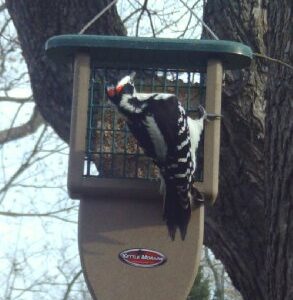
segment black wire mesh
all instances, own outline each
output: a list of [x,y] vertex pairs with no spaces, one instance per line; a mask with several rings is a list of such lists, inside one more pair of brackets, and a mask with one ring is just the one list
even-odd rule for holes
[[[130,73],[133,69],[122,69],[100,68],[93,63],[91,72],[89,96],[88,117],[84,171],[84,176],[87,177],[91,176],[103,178],[130,178],[154,180],[158,179],[159,173],[152,160],[146,157],[131,134],[123,118],[117,111],[113,104],[110,103],[105,94],[105,84],[111,82],[115,83],[124,76]],[[200,79],[199,74],[194,72],[171,69],[136,69],[135,86],[137,91],[146,93],[151,92],[173,93],[177,96],[185,108],[190,118],[196,113],[196,109],[199,103],[203,104],[204,94],[204,85],[199,83]],[[202,140],[197,155],[198,159],[196,176],[198,181],[202,181],[203,157],[203,145]]]

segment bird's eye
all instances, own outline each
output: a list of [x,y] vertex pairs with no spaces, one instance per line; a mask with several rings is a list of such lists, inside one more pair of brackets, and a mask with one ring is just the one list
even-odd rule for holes
[[125,94],[129,94],[132,95],[134,91],[134,86],[131,84],[129,83],[125,85],[123,89],[123,91]]

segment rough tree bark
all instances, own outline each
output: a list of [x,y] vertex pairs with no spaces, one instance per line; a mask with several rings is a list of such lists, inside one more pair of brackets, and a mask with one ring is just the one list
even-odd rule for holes
[[[267,89],[267,108],[266,129],[267,137],[265,141],[266,175],[266,215],[265,213],[267,241],[268,246],[266,250],[266,266],[268,290],[269,299],[281,300],[286,299],[286,300],[293,299],[293,70],[279,64],[270,64],[269,69],[269,77]],[[268,7],[268,19],[270,24],[267,41],[268,47],[268,54],[292,65],[293,65],[293,2],[289,0],[281,1],[271,0]]]
[[[68,142],[69,138],[72,86],[72,69],[70,65],[66,64],[55,64],[46,57],[44,49],[46,40],[55,35],[64,34],[71,34],[78,33],[81,29],[111,1],[107,0],[89,0],[85,1],[81,0],[70,0],[50,1],[36,0],[32,1],[20,0],[7,0],[6,5],[12,18],[17,31],[19,40],[23,51],[23,55],[27,64],[31,82],[32,89],[36,103],[44,119],[51,125],[61,138]],[[114,7],[85,32],[90,34],[121,35],[125,35],[126,31]]]
[[[265,60],[255,59],[250,69],[232,72],[227,72],[223,97],[223,120],[221,144],[220,189],[219,198],[214,207],[207,210],[205,243],[224,264],[234,284],[239,290],[245,300],[286,300],[293,299],[293,245],[292,186],[289,181],[292,177],[292,124],[292,70]],[[69,133],[70,104],[72,79],[70,67],[56,65],[46,59],[44,52],[44,42],[52,35],[66,33],[76,33],[110,0],[78,0],[46,1],[6,0],[6,4],[13,19],[28,67],[34,96],[38,107],[44,118],[64,140],[68,141]],[[205,20],[220,38],[240,41],[251,46],[254,52],[266,53],[292,64],[292,0],[207,0],[205,7]],[[91,28],[90,32],[100,34],[126,34],[115,8],[110,11]]]
[[[215,207],[209,210],[206,222],[206,243],[223,262],[234,284],[240,291],[244,299],[288,300],[293,299],[292,228],[292,187],[292,130],[293,126],[292,111],[292,69],[264,60],[255,59],[250,69],[245,71],[229,73],[223,95],[223,111],[224,117],[222,129],[220,189],[220,195]],[[292,1],[233,1],[215,0],[207,2],[205,9],[205,20],[221,39],[238,40],[251,46],[254,52],[266,54],[292,64]]]
[[[244,299],[267,300],[265,270],[265,230],[264,213],[265,191],[264,181],[265,177],[264,162],[264,140],[265,128],[264,124],[265,108],[264,96],[267,80],[267,68],[264,61],[255,60],[248,70],[226,72],[226,77],[222,103],[223,118],[222,127],[220,166],[220,193],[215,206],[207,210],[205,233],[205,243],[224,264],[235,286],[241,293]],[[267,31],[266,20],[266,7],[256,6],[256,1],[233,1],[215,0],[208,1],[205,7],[205,20],[220,39],[235,40],[251,46],[255,52],[267,53],[264,41],[264,35]]]

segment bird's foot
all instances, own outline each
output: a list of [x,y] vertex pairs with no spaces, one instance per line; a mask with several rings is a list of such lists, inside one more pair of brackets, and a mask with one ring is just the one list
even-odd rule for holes
[[197,188],[193,187],[192,192],[192,194],[193,198],[192,196],[191,207],[193,209],[195,209],[199,207],[204,204],[205,201],[204,194],[200,192],[199,191]]
[[198,108],[198,110],[200,118],[204,118],[204,120],[209,121],[207,122],[213,121],[217,119],[219,119],[223,117],[221,114],[217,114],[211,113],[206,112],[205,108],[201,105],[199,105]]

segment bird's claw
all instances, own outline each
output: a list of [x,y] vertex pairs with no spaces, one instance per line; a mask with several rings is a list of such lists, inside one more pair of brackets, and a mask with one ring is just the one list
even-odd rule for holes
[[207,113],[205,109],[202,105],[199,105],[198,108],[198,110],[202,118],[203,116],[204,120],[209,121],[207,122],[213,121],[217,119],[219,119],[223,117],[221,114]]

